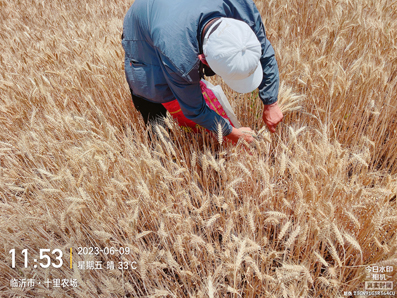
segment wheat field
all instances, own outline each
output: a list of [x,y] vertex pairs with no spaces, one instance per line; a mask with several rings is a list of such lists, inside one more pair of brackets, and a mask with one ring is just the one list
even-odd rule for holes
[[[256,92],[242,95],[233,92],[216,77],[210,81],[222,85],[243,126],[250,126],[260,136],[253,146],[221,144],[210,133],[189,134],[182,131],[169,117],[152,131],[145,128],[138,112],[133,108],[123,69],[123,51],[120,38],[124,16],[133,1],[0,0],[0,243],[0,297],[354,297],[347,292],[364,291],[364,283],[373,279],[367,269],[372,266],[392,269],[385,276],[396,284],[397,258],[397,131],[397,2],[389,0],[358,0],[256,1],[278,61],[281,82],[279,102],[285,117],[274,135],[268,132],[261,119],[262,105]],[[42,249],[47,249],[52,265],[47,268],[36,267]],[[103,249],[99,254],[79,254],[85,246]],[[56,280],[73,279],[78,285],[57,286]],[[110,249],[128,248],[130,254],[109,253]],[[61,268],[53,267],[59,263],[55,249],[63,251]],[[102,263],[103,269],[87,268],[93,263]],[[35,284],[19,286],[23,280],[33,280]],[[129,268],[117,268],[119,262],[130,264]],[[69,261],[70,247],[73,254],[72,269]],[[28,266],[23,251],[28,252]],[[106,267],[113,262],[116,268]]]

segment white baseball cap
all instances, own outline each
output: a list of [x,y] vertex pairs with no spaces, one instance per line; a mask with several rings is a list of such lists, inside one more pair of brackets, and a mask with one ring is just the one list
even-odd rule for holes
[[230,18],[219,18],[210,28],[207,32],[203,44],[203,52],[207,62],[211,68],[216,74],[220,75],[227,85],[239,93],[247,93],[256,89],[262,81],[263,77],[263,70],[260,62],[261,52],[261,45],[253,30],[245,22]]

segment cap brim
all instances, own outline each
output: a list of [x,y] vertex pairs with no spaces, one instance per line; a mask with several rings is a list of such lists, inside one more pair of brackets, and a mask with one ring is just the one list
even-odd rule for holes
[[241,80],[237,80],[223,79],[226,84],[232,89],[237,92],[242,93],[247,93],[251,92],[257,88],[258,88],[262,81],[263,77],[263,70],[260,62],[259,60],[258,65],[258,66],[255,71],[252,75],[246,78]]

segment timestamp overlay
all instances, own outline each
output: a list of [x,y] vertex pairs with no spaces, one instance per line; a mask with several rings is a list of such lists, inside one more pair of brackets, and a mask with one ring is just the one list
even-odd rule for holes
[[351,297],[361,296],[384,297],[396,297],[395,282],[396,266],[389,265],[387,266],[374,265],[366,266],[366,274],[365,278],[364,285],[362,289],[358,289],[351,291],[343,291],[344,296]]
[[[14,289],[25,290],[30,290],[37,287],[48,289],[63,288],[75,288],[79,286],[79,282],[78,278],[72,278],[65,276],[61,278],[59,276],[51,278],[49,274],[45,274],[46,278],[39,278],[38,270],[47,270],[51,269],[56,270],[62,268],[64,269],[69,268],[73,272],[77,271],[98,270],[137,270],[137,262],[132,260],[131,249],[128,247],[84,247],[80,246],[75,248],[71,247],[67,249],[56,248],[52,249],[48,248],[36,249],[10,249],[8,253],[9,264],[10,268],[14,269],[18,272],[20,276],[10,278],[9,283],[10,287]],[[26,272],[31,272],[31,276],[27,276]],[[34,269],[29,271],[28,269]]]

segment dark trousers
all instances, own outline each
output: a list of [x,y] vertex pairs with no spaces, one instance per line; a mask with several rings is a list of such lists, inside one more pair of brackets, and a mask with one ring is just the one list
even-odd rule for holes
[[135,107],[141,114],[144,120],[145,124],[146,125],[161,120],[161,118],[166,117],[166,113],[167,111],[163,105],[158,103],[153,103],[141,98],[134,95],[131,89],[130,90],[132,96],[132,100]]

